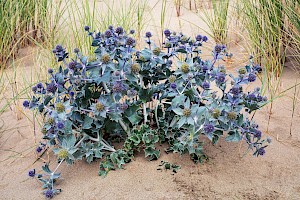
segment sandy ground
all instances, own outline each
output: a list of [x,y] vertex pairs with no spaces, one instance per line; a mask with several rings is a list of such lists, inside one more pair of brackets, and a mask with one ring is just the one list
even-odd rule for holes
[[[246,148],[242,143],[228,143],[222,140],[215,146],[206,141],[205,150],[210,159],[207,163],[195,165],[190,159],[188,155],[180,156],[176,154],[165,154],[163,150],[165,146],[161,146],[162,154],[159,160],[148,162],[141,153],[136,155],[136,160],[126,165],[124,170],[111,171],[106,178],[102,178],[97,175],[99,162],[88,164],[83,161],[78,161],[72,166],[68,166],[64,163],[59,170],[62,174],[62,178],[56,186],[64,191],[54,199],[96,199],[131,199],[135,200],[150,199],[166,200],[171,199],[232,199],[271,200],[276,199],[300,200],[300,119],[299,92],[292,128],[292,135],[290,135],[290,126],[292,119],[292,101],[293,91],[289,91],[281,98],[276,100],[273,105],[273,110],[269,127],[267,126],[269,117],[268,106],[257,112],[254,118],[265,134],[264,135],[272,138],[272,143],[268,148],[265,156],[256,158],[249,153],[244,155]],[[0,199],[43,199],[40,182],[28,178],[27,173],[29,169],[40,169],[43,163],[41,159],[36,162],[35,147],[41,135],[37,123],[36,126],[37,132],[35,137],[32,121],[32,113],[25,111],[21,120],[17,120],[13,105],[11,109],[7,109],[0,117]],[[291,87],[299,77],[288,66],[284,71],[282,78],[281,90]],[[181,170],[173,176],[170,171],[158,171],[157,168],[161,160],[167,161],[181,165]],[[175,10],[172,11],[170,26],[174,30],[180,30],[176,21]],[[22,66],[26,75],[33,64],[32,60],[27,58]],[[233,55],[244,55],[245,51],[239,46],[232,46]],[[44,161],[52,160],[51,167],[55,167],[55,160],[52,153],[43,155]],[[181,24],[182,28],[190,33],[196,31],[188,24]],[[192,18],[192,14],[184,9],[181,19]],[[235,63],[228,67],[232,70],[243,61],[234,58]],[[7,100],[12,94],[9,87],[5,95]],[[7,102],[1,98],[0,107]],[[148,25],[150,29],[155,26]],[[258,81],[253,85],[259,85]]]

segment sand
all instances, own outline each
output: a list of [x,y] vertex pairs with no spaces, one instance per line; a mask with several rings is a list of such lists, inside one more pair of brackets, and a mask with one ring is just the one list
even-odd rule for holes
[[[147,161],[142,154],[137,154],[134,161],[126,165],[124,170],[111,171],[105,179],[98,176],[99,161],[89,164],[83,161],[78,161],[72,166],[68,166],[64,163],[59,169],[62,174],[62,179],[58,181],[57,187],[62,188],[63,192],[54,198],[58,200],[65,199],[120,199],[129,200],[157,199],[161,200],[176,199],[239,199],[264,200],[283,199],[295,200],[300,199],[300,119],[299,92],[293,120],[292,135],[290,135],[290,126],[292,119],[292,103],[293,89],[274,102],[270,123],[268,128],[269,106],[262,108],[254,117],[255,121],[259,124],[264,135],[272,138],[272,142],[267,149],[267,153],[263,156],[258,158],[251,155],[251,152],[245,155],[246,146],[241,143],[228,143],[222,139],[215,147],[206,140],[205,144],[205,151],[209,157],[209,161],[202,164],[194,164],[188,155],[168,154],[164,153],[165,145],[161,146],[162,156],[156,161]],[[35,168],[39,171],[43,163],[42,158],[36,162],[35,146],[41,136],[36,122],[36,137],[34,133],[31,111],[23,111],[22,118],[18,121],[15,110],[15,106],[11,105],[0,117],[0,199],[33,199],[43,199],[40,181],[33,180],[27,176],[28,170]],[[291,68],[287,67],[283,71],[281,90],[291,87],[299,77]],[[158,171],[157,168],[161,160],[167,161],[180,165],[181,169],[175,175],[168,171]],[[27,57],[20,62],[20,66],[24,73],[29,75],[28,69],[34,65],[32,55],[27,56],[27,48],[20,57]],[[52,169],[56,166],[53,154],[47,152],[43,157],[44,161],[51,160],[50,165]],[[244,55],[245,51],[237,45],[231,48],[234,55]],[[171,18],[173,30],[177,28],[175,22],[176,18],[175,11],[170,8],[172,12]],[[234,58],[235,63],[228,67],[232,72],[242,61]],[[188,10],[183,9],[181,19],[192,17]],[[5,94],[7,100],[13,96],[9,86]],[[184,30],[193,31],[185,24]],[[4,105],[7,101],[2,99],[0,106]],[[30,52],[35,52],[33,48],[29,48]],[[258,86],[259,80],[253,85]]]

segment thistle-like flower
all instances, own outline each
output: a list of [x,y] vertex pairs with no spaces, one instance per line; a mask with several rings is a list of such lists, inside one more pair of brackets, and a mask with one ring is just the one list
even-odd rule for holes
[[237,118],[237,113],[233,111],[229,112],[227,114],[228,119],[231,120],[236,120]]
[[210,124],[205,124],[204,127],[204,132],[206,133],[210,133],[214,132],[214,126],[213,125],[209,123]]
[[59,102],[57,103],[56,104],[56,111],[59,113],[61,113],[65,111],[65,107],[64,104],[63,104]]
[[89,26],[85,26],[84,29],[85,31],[89,31],[90,29],[90,27]]
[[101,98],[99,98],[97,103],[92,104],[92,106],[90,107],[95,115],[98,116],[98,115],[102,117],[106,117],[106,115],[108,111],[108,105],[106,100]]
[[217,108],[216,107],[213,111],[212,116],[216,119],[221,115],[221,111]]
[[188,73],[190,71],[190,67],[189,66],[187,63],[183,63],[181,67],[181,71],[184,73]]
[[57,88],[56,84],[54,82],[50,82],[52,83],[47,84],[46,88],[47,92],[55,94],[54,93],[56,92]]
[[135,97],[137,95],[137,91],[133,90],[135,89],[131,89],[127,91],[127,96],[130,98]]
[[121,34],[123,34],[124,30],[122,27],[117,27],[115,31],[116,33],[120,35]]
[[58,122],[57,125],[58,130],[59,129],[63,129],[64,127],[64,123],[62,122]]
[[214,49],[214,51],[218,54],[222,52],[223,48],[223,46],[219,44],[217,44]]
[[202,88],[206,90],[207,90],[211,87],[210,86],[209,82],[203,82],[202,84]]
[[252,73],[249,73],[248,78],[249,83],[250,82],[254,82],[256,79],[256,75]]
[[166,42],[165,44],[165,48],[171,48],[172,46],[173,45],[169,42]]
[[171,35],[171,31],[169,29],[165,29],[167,30],[164,30],[164,33],[166,37],[169,37]]
[[43,150],[43,148],[39,146],[39,147],[36,148],[36,152],[39,153]]
[[183,114],[185,117],[189,117],[190,116],[192,112],[191,113],[191,109],[187,108],[184,108],[183,110]]
[[69,61],[68,68],[72,70],[76,70],[76,65],[78,64],[74,61],[71,61],[70,63]]
[[28,173],[28,176],[33,177],[35,176],[35,169],[32,169],[34,170],[30,170]]
[[29,101],[26,100],[23,102],[23,106],[26,108],[28,108],[30,104]]
[[69,94],[71,97],[74,97],[75,94],[74,91],[70,91]]
[[174,83],[176,80],[176,76],[172,75],[169,77],[169,82],[172,83]]
[[146,32],[145,36],[148,38],[152,37],[152,33],[150,32]]
[[110,60],[110,58],[109,54],[105,53],[107,54],[103,54],[101,58],[101,62],[105,64],[108,64]]
[[66,159],[67,158],[69,153],[68,154],[68,150],[64,149],[60,149],[62,150],[59,150],[58,154],[57,154],[59,159]]
[[138,74],[139,73],[141,69],[140,64],[136,63],[132,64],[131,68],[131,72],[135,74]]
[[162,50],[158,47],[157,47],[153,49],[153,53],[154,55],[159,56],[159,55],[161,51]]
[[53,125],[55,121],[54,118],[50,117],[51,118],[48,118],[46,122],[51,125]]
[[35,86],[34,87],[33,85],[32,90],[34,93],[37,91],[37,87]]
[[47,130],[44,126],[41,130],[41,133],[45,134],[43,135],[47,134],[48,131]]
[[216,77],[217,83],[224,83],[225,81],[225,74],[223,73],[218,73]]
[[262,132],[260,130],[256,129],[255,129],[253,133],[254,137],[259,138],[261,138],[262,134]]
[[49,68],[51,69],[48,69],[48,73],[51,74],[53,73],[53,69]]
[[120,105],[120,109],[123,111],[124,111],[128,108],[128,104],[127,103],[123,103]]
[[96,111],[100,112],[104,110],[105,109],[105,105],[104,107],[103,103],[99,102],[97,103],[96,103],[95,107]]
[[81,51],[77,48],[76,48],[72,51],[77,54],[78,53]]
[[183,124],[187,123],[188,124],[194,125],[195,121],[195,120],[197,117],[197,113],[199,109],[198,105],[195,104],[191,105],[190,100],[188,97],[187,100],[181,104],[185,108],[178,107],[173,109],[173,110],[176,114],[180,116],[180,120],[178,122],[178,127],[180,128]]
[[133,38],[129,37],[128,39],[127,37],[126,44],[126,45],[130,46],[134,46],[135,44],[135,40]]
[[45,88],[44,87],[42,83],[41,83],[39,83],[35,86],[39,89]]
[[246,72],[247,72],[245,68],[243,67],[244,68],[240,68],[238,71],[238,73],[242,75],[246,74]]
[[45,191],[44,194],[46,198],[50,199],[54,197],[54,193],[53,190],[49,189]]
[[112,34],[111,30],[106,30],[104,34],[106,38],[107,37],[108,38],[112,36]]
[[233,95],[238,96],[241,92],[241,90],[239,86],[235,86],[230,89],[232,90],[230,90]]
[[196,41],[200,42],[202,40],[202,36],[201,35],[197,35],[196,37]]
[[126,85],[124,85],[122,81],[117,81],[113,84],[113,88],[112,88],[114,93],[124,93],[122,92],[126,91],[127,88]]
[[170,84],[170,88],[175,89],[177,88],[177,84],[173,82],[173,83]]
[[55,48],[56,52],[60,52],[64,51],[64,49],[61,45],[57,45]]
[[263,156],[265,153],[265,149],[263,147],[258,150],[258,155],[259,155]]

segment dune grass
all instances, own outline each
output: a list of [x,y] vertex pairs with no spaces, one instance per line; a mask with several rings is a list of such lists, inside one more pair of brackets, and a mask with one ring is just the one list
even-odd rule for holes
[[0,41],[1,41],[0,46],[0,68],[4,67],[9,61],[10,58],[14,58],[18,52],[19,49],[26,46],[34,43],[33,40],[41,41],[41,42],[45,40],[46,28],[46,23],[44,19],[46,18],[47,14],[48,1],[46,0],[34,1],[36,0],[25,0],[21,1],[17,0],[12,0],[8,1],[0,1]]
[[209,28],[210,32],[207,32],[214,40],[216,43],[221,44],[227,44],[228,27],[228,23],[229,17],[228,19],[229,7],[229,0],[212,0],[212,9],[208,9],[204,8],[201,9],[203,15],[199,14],[198,15],[206,24]]

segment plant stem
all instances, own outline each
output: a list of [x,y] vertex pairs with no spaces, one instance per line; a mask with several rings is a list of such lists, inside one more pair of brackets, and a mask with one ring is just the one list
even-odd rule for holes
[[126,133],[127,133],[128,136],[130,136],[130,132],[129,129],[123,121],[121,118],[119,121],[118,119],[118,122]]
[[107,87],[106,83],[102,82],[103,86],[103,87],[107,94],[108,93],[109,95],[110,91]]
[[143,108],[144,122],[145,126],[147,123],[147,114],[146,107],[146,103],[143,103]]
[[52,175],[56,172],[59,167],[65,159],[62,159],[55,169],[52,173]]
[[106,149],[107,150],[113,152],[117,151],[112,147],[110,145],[109,146],[107,142],[103,142],[105,141],[102,137],[100,140],[99,132],[97,138],[89,137],[89,139],[93,141],[98,142],[103,145]]
[[157,114],[159,103],[160,103],[158,99],[157,102],[155,109],[155,119],[157,124],[158,130],[160,128],[158,118],[158,112]]

